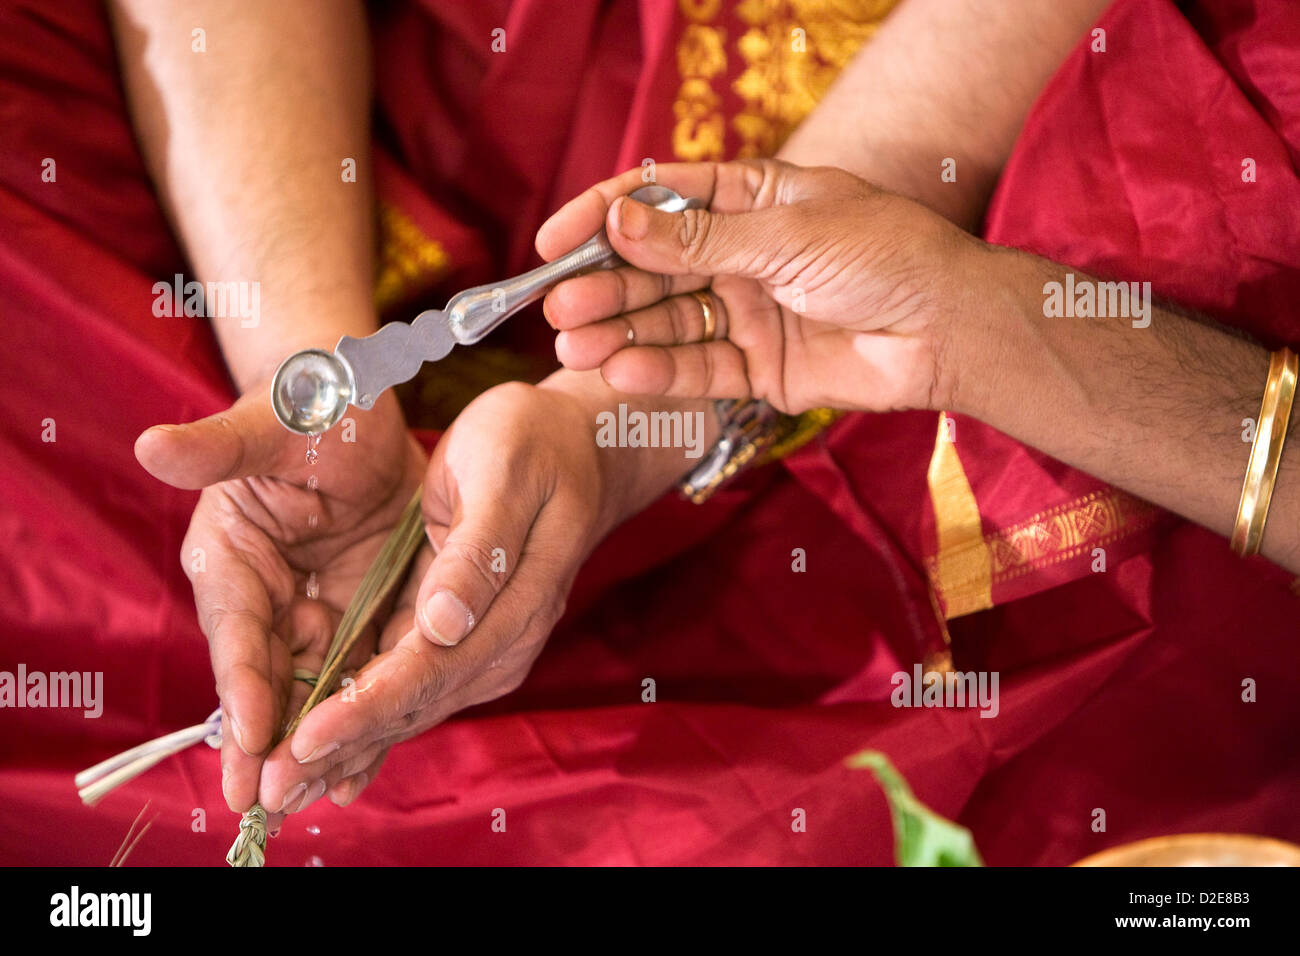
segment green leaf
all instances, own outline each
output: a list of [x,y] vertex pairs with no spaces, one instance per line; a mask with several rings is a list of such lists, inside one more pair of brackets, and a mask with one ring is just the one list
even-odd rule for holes
[[885,794],[890,807],[895,830],[897,863],[901,866],[984,866],[970,831],[933,812],[915,797],[906,781],[883,753],[867,749],[845,760],[850,769],[870,769]]

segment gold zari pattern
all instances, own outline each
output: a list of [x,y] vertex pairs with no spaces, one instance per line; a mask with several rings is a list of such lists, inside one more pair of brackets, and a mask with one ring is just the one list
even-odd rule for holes
[[425,235],[412,219],[394,205],[381,202],[378,206],[379,259],[374,290],[375,303],[381,313],[414,293],[431,285],[447,273],[450,264],[448,257],[441,244]]
[[[1163,513],[1153,505],[1117,489],[1100,490],[1035,515],[1015,525],[982,536],[979,543],[989,567],[989,577],[945,574],[946,569],[971,567],[973,542],[964,538],[957,543],[965,554],[944,551],[942,531],[939,552],[926,561],[932,585],[944,602],[948,619],[993,605],[991,587],[1027,574],[1083,555],[1152,526]],[[945,506],[936,498],[936,522],[941,526],[952,517],[951,501]]]
[[747,28],[736,43],[745,68],[731,87],[746,104],[730,123],[742,142],[737,154],[741,158],[771,155],[820,100],[838,74],[876,30],[880,22],[895,5],[896,0],[742,0],[735,12]]

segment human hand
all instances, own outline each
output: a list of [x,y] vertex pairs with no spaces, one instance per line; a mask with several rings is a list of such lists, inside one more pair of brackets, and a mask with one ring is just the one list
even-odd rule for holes
[[[982,243],[919,204],[884,191],[839,169],[798,167],[774,160],[658,165],[656,182],[708,202],[707,209],[667,214],[624,198],[642,182],[640,168],[601,183],[566,204],[538,230],[537,251],[553,259],[605,224],[612,245],[628,265],[567,280],[549,293],[543,308],[557,330],[556,354],[571,369],[599,368],[607,383],[622,392],[703,398],[762,398],[791,414],[817,406],[879,410],[945,407],[953,389],[952,371],[942,361],[953,315],[971,295]],[[713,340],[703,343],[704,309],[692,292],[708,289],[717,322]]]
[[319,703],[267,761],[261,792],[268,806],[316,780],[352,779],[349,801],[373,774],[364,769],[395,743],[416,736],[460,710],[505,695],[520,685],[564,609],[566,597],[580,564],[616,519],[594,437],[594,416],[579,398],[558,389],[511,383],[486,391],[461,413],[435,449],[424,483],[424,516],[438,555],[421,575],[415,625],[361,669],[347,695],[336,694]]
[[[426,455],[407,431],[395,399],[386,394],[371,412],[356,415],[355,442],[342,441],[342,428],[323,434],[315,467],[306,462],[308,439],[285,430],[272,415],[268,383],[251,389],[227,411],[187,425],[151,427],[136,440],[136,457],[152,475],[180,489],[203,489],[182,547],[181,559],[192,584],[200,627],[209,641],[216,688],[223,710],[222,778],[224,795],[232,811],[243,812],[258,799],[265,759],[310,692],[310,685],[293,677],[296,668],[317,674],[343,612],[421,478]],[[322,795],[324,788],[302,791],[293,800],[264,803],[273,830],[279,812],[299,810]],[[348,667],[360,666],[382,643],[374,626],[353,650]],[[400,614],[400,601],[383,634],[392,643],[411,626],[411,608]],[[313,572],[317,595],[306,594]],[[307,486],[314,475],[319,488]]]

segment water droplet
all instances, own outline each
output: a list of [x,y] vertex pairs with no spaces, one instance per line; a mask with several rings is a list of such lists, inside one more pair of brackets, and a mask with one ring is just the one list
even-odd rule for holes
[[322,858],[314,855],[303,865],[310,867],[324,867],[325,864]]
[[310,825],[306,827],[306,832],[314,836],[319,835],[321,831],[319,826],[315,825]]
[[315,513],[311,513],[308,517],[307,524],[310,529],[316,528],[318,521],[318,515]]
[[309,599],[316,600],[319,594],[319,585],[316,572],[312,571],[309,576],[306,583],[305,590],[306,595]]
[[315,465],[320,455],[317,450],[321,437],[320,433],[313,433],[308,435],[308,447],[305,458],[306,462],[309,466]]
[[319,484],[317,475],[313,474],[307,480],[306,485],[308,489],[313,491],[317,490]]

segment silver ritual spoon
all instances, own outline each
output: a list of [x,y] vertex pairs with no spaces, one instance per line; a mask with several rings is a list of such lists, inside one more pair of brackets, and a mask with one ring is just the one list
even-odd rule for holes
[[[443,359],[457,344],[474,345],[513,314],[537,300],[562,280],[593,270],[622,264],[602,230],[571,252],[519,276],[497,283],[478,286],[456,294],[442,310],[425,310],[410,323],[391,322],[365,338],[342,336],[332,353],[312,348],[292,354],[278,367],[272,382],[272,404],[277,418],[289,430],[304,434],[319,434],[339,422],[349,404],[368,410],[384,390],[413,378],[424,363]],[[653,185],[631,192],[630,198],[669,213],[703,206],[699,199],[685,199],[669,188]]]

